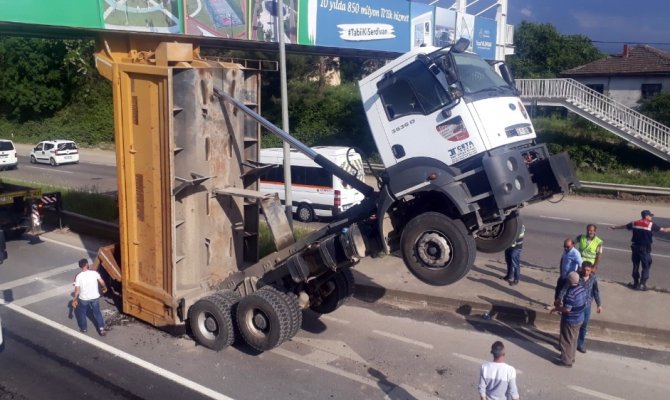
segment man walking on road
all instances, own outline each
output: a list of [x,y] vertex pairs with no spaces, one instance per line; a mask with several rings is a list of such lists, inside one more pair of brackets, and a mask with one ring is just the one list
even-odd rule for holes
[[525,232],[525,226],[522,225],[520,234],[512,245],[505,250],[505,258],[507,266],[507,274],[505,278],[508,281],[509,285],[514,285],[518,284],[520,277],[520,260]]
[[99,301],[100,296],[98,284],[102,288],[102,292],[106,293],[107,289],[105,284],[98,272],[90,269],[87,259],[81,259],[78,264],[82,271],[75,277],[75,285],[74,298],[72,302],[72,306],[75,310],[76,319],[81,332],[87,332],[87,314],[90,309],[95,321],[96,328],[100,336],[106,336],[104,328],[105,324],[104,319],[100,310]]
[[572,367],[575,359],[578,332],[584,320],[584,310],[586,306],[586,292],[583,286],[579,284],[579,275],[575,272],[568,273],[568,281],[570,286],[562,300],[560,305],[555,306],[550,312],[561,312],[560,332],[559,345],[561,353],[561,357],[555,363],[561,366]]
[[589,224],[586,228],[586,234],[581,234],[575,239],[576,246],[581,256],[583,261],[589,261],[592,265],[593,273],[597,272],[598,265],[599,265],[603,247],[603,240],[596,235],[597,228],[595,224]]
[[560,262],[560,274],[556,284],[555,293],[554,297],[555,301],[559,301],[559,293],[567,281],[568,273],[578,271],[582,263],[582,258],[578,250],[574,247],[574,243],[572,239],[566,239],[564,242],[564,250]]
[[490,349],[493,356],[493,362],[487,362],[483,364],[480,369],[480,378],[478,387],[481,400],[504,400],[511,399],[518,400],[519,396],[516,381],[516,372],[515,368],[505,362],[505,349],[502,341],[495,341]]
[[[652,263],[651,252],[651,247],[653,240],[653,234],[657,232],[670,232],[670,227],[663,228],[657,225],[652,222],[654,215],[650,210],[643,210],[641,213],[641,219],[624,225],[610,227],[610,229],[627,229],[632,231],[631,247],[633,268],[632,272],[633,282],[633,288],[645,291],[650,272],[650,268]],[[642,267],[642,275],[639,270],[640,264]]]

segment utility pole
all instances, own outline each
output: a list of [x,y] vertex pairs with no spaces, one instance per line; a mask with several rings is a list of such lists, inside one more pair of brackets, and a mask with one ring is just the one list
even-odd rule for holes
[[[282,127],[285,132],[289,134],[289,121],[288,110],[287,87],[286,64],[284,31],[284,25],[283,0],[276,0],[278,8],[278,25],[280,64],[280,85],[281,97],[282,119]],[[283,147],[284,163],[283,161],[284,175],[285,205],[287,217],[290,225],[292,226],[292,202],[291,179],[290,146],[288,142],[284,142]]]

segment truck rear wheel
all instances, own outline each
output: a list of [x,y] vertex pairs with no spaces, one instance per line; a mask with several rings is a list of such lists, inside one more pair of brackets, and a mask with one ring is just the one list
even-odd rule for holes
[[462,222],[458,220],[453,220],[443,214],[435,212],[426,212],[414,218],[404,227],[401,238],[401,248],[404,261],[411,273],[424,282],[431,285],[440,286],[451,284],[462,278],[469,270],[475,259],[476,253],[475,241],[468,233]]
[[280,297],[286,304],[290,311],[291,323],[291,327],[288,339],[289,339],[296,335],[299,330],[301,329],[303,317],[302,312],[299,305],[298,300],[296,295],[292,293],[286,293],[272,286],[264,286],[259,290],[271,291],[277,293]]
[[198,300],[189,310],[189,324],[192,332],[198,342],[205,347],[218,351],[223,349],[233,343],[235,338],[231,312],[232,305],[222,297],[214,295]]
[[477,250],[486,253],[494,253],[503,251],[515,242],[521,230],[522,224],[519,214],[515,213],[507,217],[502,223],[501,223],[485,229],[477,233],[477,236],[475,240],[477,246]]
[[291,313],[290,309],[278,293],[267,290],[260,290],[242,298],[238,304],[237,313],[237,318],[239,330],[241,335],[250,346],[257,350],[262,351],[270,350],[278,346],[289,338],[292,326]]
[[322,314],[332,313],[344,304],[345,304],[347,300],[353,296],[355,286],[355,282],[353,274],[349,268],[345,268],[335,273],[326,283],[322,284],[318,291],[327,293],[322,296],[322,302],[309,307],[316,312]]

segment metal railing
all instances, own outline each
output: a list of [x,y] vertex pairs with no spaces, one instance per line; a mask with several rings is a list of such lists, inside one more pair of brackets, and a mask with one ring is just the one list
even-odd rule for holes
[[517,79],[516,84],[521,93],[522,98],[532,100],[540,100],[570,103],[599,119],[618,128],[625,133],[643,141],[667,154],[670,154],[670,128],[606,96],[572,79]]

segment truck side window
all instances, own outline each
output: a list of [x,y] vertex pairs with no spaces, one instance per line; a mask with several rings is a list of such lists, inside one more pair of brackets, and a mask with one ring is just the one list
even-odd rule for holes
[[393,120],[400,117],[413,114],[420,114],[427,115],[449,104],[450,97],[442,85],[423,63],[417,61],[404,68],[399,70],[386,79],[393,79],[391,83],[380,81],[378,85],[378,91],[389,120]]

